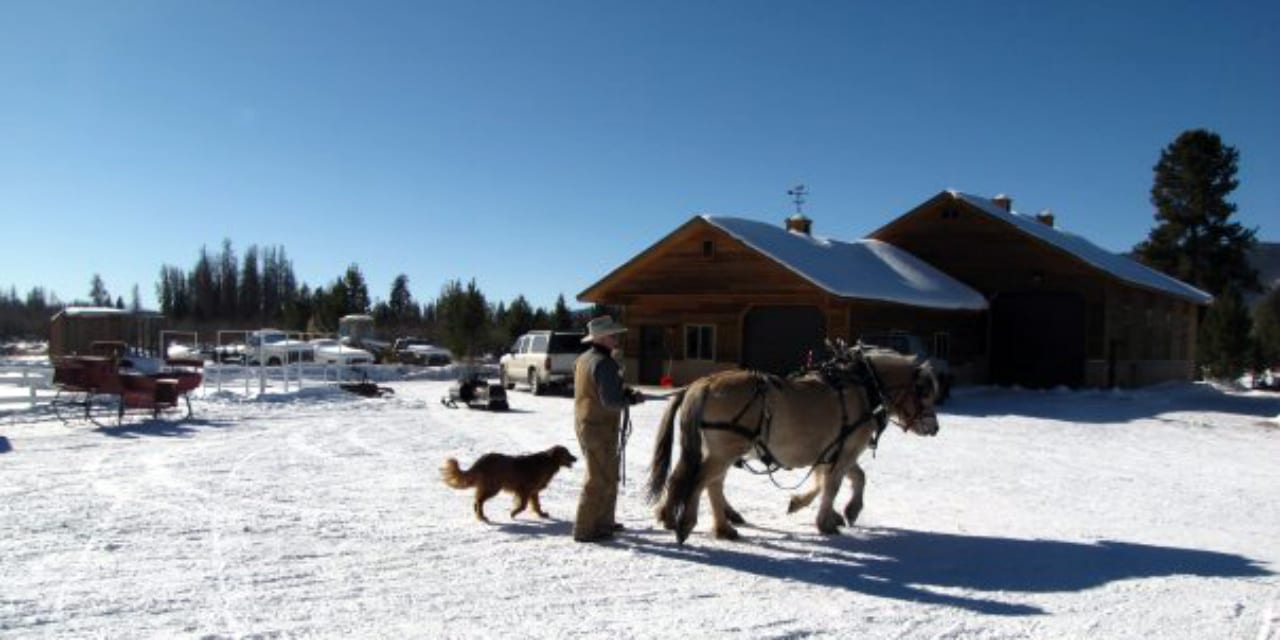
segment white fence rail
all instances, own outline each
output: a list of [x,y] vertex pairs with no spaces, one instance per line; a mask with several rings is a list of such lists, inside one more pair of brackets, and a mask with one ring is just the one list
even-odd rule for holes
[[50,365],[0,365],[0,409],[11,408],[15,405],[25,405],[32,408],[48,398],[38,392],[50,390],[53,370]]

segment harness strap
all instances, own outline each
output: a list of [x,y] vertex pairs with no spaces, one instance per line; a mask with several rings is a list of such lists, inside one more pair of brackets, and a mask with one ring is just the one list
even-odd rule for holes
[[[764,473],[771,473],[782,467],[768,448],[766,442],[768,438],[772,416],[765,398],[770,380],[764,374],[757,374],[755,378],[756,384],[754,394],[729,422],[702,422],[703,430],[721,430],[730,432],[752,442],[761,461],[765,463],[767,468]],[[760,414],[754,429],[748,429],[739,423],[758,399],[762,404]],[[756,471],[746,466],[744,461],[739,460],[736,464],[754,472]]]
[[869,413],[875,418],[877,424],[870,441],[869,446],[874,457],[877,450],[880,437],[888,425],[889,417],[881,383],[875,369],[866,357],[862,355],[859,359],[864,366],[866,381],[864,385],[868,398],[868,404],[872,407]]

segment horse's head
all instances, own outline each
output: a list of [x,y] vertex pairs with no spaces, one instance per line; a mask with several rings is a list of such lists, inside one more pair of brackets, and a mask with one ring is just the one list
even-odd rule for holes
[[910,384],[903,387],[900,398],[889,400],[902,423],[904,430],[909,430],[921,435],[936,435],[940,427],[934,407],[941,395],[941,387],[936,373],[928,362],[916,363],[912,368]]
[[931,365],[912,356],[903,355],[889,350],[859,346],[852,349],[859,349],[872,365],[880,381],[882,393],[888,410],[905,431],[910,431],[920,435],[936,435],[940,427],[934,406],[941,394],[941,386]]

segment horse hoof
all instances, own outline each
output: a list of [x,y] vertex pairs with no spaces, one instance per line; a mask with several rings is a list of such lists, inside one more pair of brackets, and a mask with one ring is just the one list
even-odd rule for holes
[[800,500],[795,497],[792,497],[789,502],[787,510],[787,514],[791,514],[802,509],[804,505],[802,504]]
[[846,525],[845,520],[838,514],[833,512],[824,517],[820,517],[817,522],[817,527],[820,533],[827,535],[835,535],[839,533],[839,528]]
[[740,534],[734,527],[725,525],[725,527],[717,528],[714,533],[716,539],[735,541],[740,539]]
[[677,537],[677,543],[682,544],[686,540],[696,525],[696,520],[689,522],[680,521],[675,529]]
[[738,525],[742,525],[746,523],[745,519],[737,511],[730,507],[727,507],[725,511],[725,517],[731,524]]
[[851,505],[844,510],[845,518],[849,526],[852,526],[856,521],[862,509],[862,504],[855,505],[857,506]]

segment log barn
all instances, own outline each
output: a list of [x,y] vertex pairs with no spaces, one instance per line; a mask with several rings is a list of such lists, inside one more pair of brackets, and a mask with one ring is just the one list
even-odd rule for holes
[[784,373],[798,368],[826,337],[849,339],[896,334],[911,336],[936,356],[948,360],[957,383],[1016,384],[1029,387],[1132,386],[1192,378],[1198,312],[1211,298],[1203,292],[1057,228],[1050,215],[1026,216],[1014,213],[1008,198],[989,199],[945,190],[860,240],[843,241],[812,235],[812,221],[798,213],[777,224],[724,216],[697,215],[583,291],[578,300],[615,306],[630,329],[624,347],[627,380],[652,385],[667,377],[677,386],[716,370],[744,367]]

